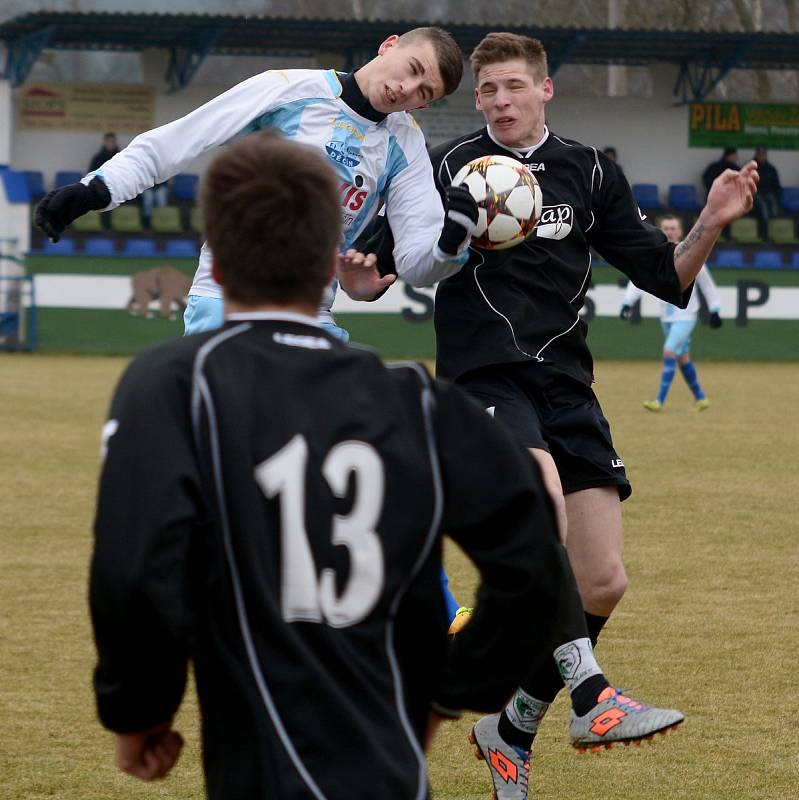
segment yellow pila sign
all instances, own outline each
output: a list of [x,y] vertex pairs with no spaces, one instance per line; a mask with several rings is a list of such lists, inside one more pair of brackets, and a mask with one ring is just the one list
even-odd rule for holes
[[689,107],[689,147],[755,147],[762,144],[772,149],[799,149],[799,104],[767,104],[716,102],[693,103]]

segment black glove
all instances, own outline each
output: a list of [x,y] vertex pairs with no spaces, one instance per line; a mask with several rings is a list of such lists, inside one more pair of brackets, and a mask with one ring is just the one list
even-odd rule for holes
[[709,326],[713,329],[717,329],[722,326],[723,322],[718,312],[714,311],[715,312],[711,312],[709,319]]
[[469,241],[476,228],[479,216],[477,204],[468,190],[462,186],[451,186],[446,189],[444,206],[445,218],[440,237],[437,245],[439,250],[446,256],[455,257]]
[[624,321],[629,321],[631,316],[631,308],[628,304],[624,304],[621,309],[619,314],[619,318]]
[[43,198],[37,207],[35,215],[35,223],[53,242],[57,242],[66,227],[79,217],[90,211],[104,209],[111,201],[110,191],[102,180],[96,177],[88,184],[75,183],[53,190]]

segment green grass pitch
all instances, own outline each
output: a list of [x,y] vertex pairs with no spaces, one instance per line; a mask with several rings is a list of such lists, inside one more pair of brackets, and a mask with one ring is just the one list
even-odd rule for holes
[[[660,367],[652,362],[598,362],[596,387],[635,489],[624,510],[629,590],[600,640],[599,657],[611,679],[645,701],[679,707],[688,717],[681,729],[648,745],[579,756],[567,743],[568,706],[560,699],[544,724],[534,755],[530,796],[539,800],[600,797],[604,800],[776,800],[799,797],[799,682],[796,675],[799,638],[799,526],[796,520],[799,465],[799,364],[698,363],[699,374],[713,405],[698,414],[678,374],[664,414],[648,414],[640,404],[656,392]],[[0,354],[0,717],[0,795],[4,800],[190,798],[202,797],[196,702],[189,695],[176,722],[188,740],[184,755],[169,779],[156,785],[143,785],[113,769],[113,738],[96,723],[90,686],[93,649],[86,605],[86,579],[99,453],[99,434],[113,385],[125,364],[124,358],[72,357]],[[489,798],[490,786],[485,765],[474,759],[465,738],[473,716],[444,726],[429,757],[434,798],[445,800]],[[451,582],[463,602],[469,601],[476,577],[459,551],[446,549]]]

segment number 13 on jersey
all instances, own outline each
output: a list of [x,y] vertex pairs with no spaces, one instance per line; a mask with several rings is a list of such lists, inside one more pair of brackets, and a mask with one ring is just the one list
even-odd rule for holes
[[336,575],[334,569],[326,568],[318,575],[306,526],[305,513],[308,455],[308,446],[305,437],[298,434],[276,453],[255,467],[255,478],[267,498],[279,497],[281,549],[281,610],[285,621],[325,622],[336,629],[359,623],[372,611],[380,595],[384,581],[384,562],[381,544],[375,529],[383,507],[384,489],[384,470],[382,461],[376,450],[366,442],[346,441],[334,446],[325,457],[322,466],[322,475],[336,497],[345,498],[350,475],[355,476],[355,497],[349,514],[333,516],[331,538],[333,544],[347,547],[350,560],[349,578],[339,595],[336,591]]

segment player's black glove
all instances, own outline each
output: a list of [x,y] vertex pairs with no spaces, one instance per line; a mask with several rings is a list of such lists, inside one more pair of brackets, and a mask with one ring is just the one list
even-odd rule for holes
[[625,321],[629,321],[631,317],[631,308],[628,304],[624,304],[621,309],[619,314],[619,318]]
[[709,326],[713,329],[717,329],[722,326],[723,322],[718,312],[714,311],[715,312],[711,312],[709,319]]
[[104,209],[111,201],[110,191],[102,180],[96,177],[89,184],[75,183],[53,190],[43,198],[36,209],[35,222],[53,242],[57,242],[66,227],[79,217],[90,211]]
[[467,189],[461,186],[451,186],[446,189],[446,197],[444,205],[445,219],[437,245],[439,250],[446,256],[451,258],[457,256],[468,243],[476,228],[479,216],[477,204]]

